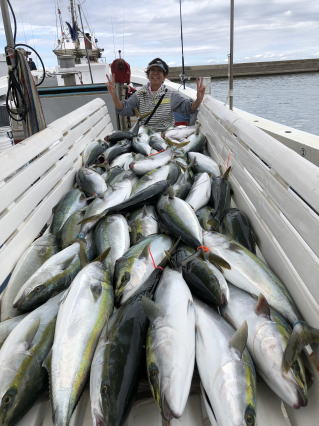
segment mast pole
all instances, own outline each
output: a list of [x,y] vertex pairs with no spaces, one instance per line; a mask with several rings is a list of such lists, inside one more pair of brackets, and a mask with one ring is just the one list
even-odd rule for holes
[[234,0],[231,0],[230,17],[230,44],[229,65],[229,107],[232,111],[233,109],[233,59],[234,39]]
[[85,40],[84,26],[83,25],[82,16],[81,11],[79,3],[78,5],[79,15],[81,24],[85,47],[87,60],[88,62],[89,69],[91,80],[92,85],[93,83],[93,79],[91,67],[87,46]]
[[1,0],[1,9],[4,27],[7,43],[8,47],[13,48],[14,48],[15,43],[12,31],[10,18],[7,0]]
[[72,21],[72,26],[74,30],[75,28],[77,32],[77,24],[76,15],[76,11],[74,3],[74,0],[70,0],[70,6]]

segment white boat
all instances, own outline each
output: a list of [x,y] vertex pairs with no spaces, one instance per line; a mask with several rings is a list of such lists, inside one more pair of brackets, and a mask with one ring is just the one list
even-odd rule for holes
[[[318,288],[319,264],[319,168],[281,143],[249,123],[210,96],[206,96],[200,108],[198,117],[202,131],[208,138],[210,155],[221,165],[232,164],[231,184],[234,191],[234,201],[240,209],[247,213],[258,236],[259,246],[264,257],[271,267],[285,283],[306,320],[314,327],[319,327],[319,292]],[[82,166],[81,154],[88,143],[111,132],[114,127],[104,101],[96,99],[50,124],[47,128],[1,154],[0,187],[1,210],[0,217],[0,282],[4,281],[25,249],[31,243],[51,217],[52,209],[61,197],[71,188],[76,170]],[[257,422],[259,426],[282,426],[291,425],[314,426],[319,418],[319,375],[309,393],[309,405],[297,411],[287,407],[262,383],[258,384]],[[151,398],[136,401],[124,426],[161,426],[160,413]],[[170,425],[197,426],[210,424],[199,395],[195,393],[190,396],[186,409],[181,419],[172,421]],[[51,412],[49,402],[44,395],[30,410],[18,425],[52,425]],[[92,425],[88,392],[86,390],[73,415],[71,425]],[[187,95],[194,98],[195,92],[191,89],[186,89]]]
[[[224,169],[229,165],[233,166],[230,181],[234,194],[234,203],[247,214],[258,237],[259,247],[266,261],[287,286],[304,317],[310,325],[319,328],[319,168],[298,153],[301,143],[306,146],[312,145],[313,134],[296,141],[294,135],[281,134],[274,123],[259,122],[260,129],[251,123],[257,118],[240,111],[232,111],[210,96],[206,96],[199,110],[198,119],[201,124],[201,131],[207,136],[210,154]],[[94,99],[69,113],[51,122],[47,128],[5,151],[0,153],[0,285],[6,280],[20,256],[50,220],[53,208],[61,198],[72,186],[75,174],[82,164],[82,153],[89,143],[112,132],[116,122],[113,108],[108,95],[105,102],[96,94]],[[315,382],[309,392],[309,402],[307,407],[296,410],[289,408],[259,380],[258,384],[257,407],[257,425],[262,426],[316,426],[319,416],[319,374],[315,373]],[[161,426],[162,422],[159,411],[152,398],[137,399],[124,426]],[[171,426],[210,426],[210,422],[199,394],[195,392],[190,395],[184,414],[180,419],[171,421]],[[22,426],[36,425],[52,426],[52,414],[48,395],[43,395],[17,425]],[[71,426],[91,426],[92,422],[88,389],[86,389],[72,417]],[[133,69],[132,76],[133,83],[142,84],[146,81],[144,72]],[[318,155],[319,141],[309,155],[313,158]],[[197,94],[191,89],[185,89],[185,95],[194,98]],[[168,81],[167,84],[174,88],[179,86]],[[287,145],[294,145],[291,150]]]

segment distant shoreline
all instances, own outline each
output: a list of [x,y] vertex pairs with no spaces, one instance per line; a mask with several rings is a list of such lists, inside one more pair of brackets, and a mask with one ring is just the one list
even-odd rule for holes
[[[311,72],[319,72],[319,58],[317,59],[289,60],[281,61],[276,61],[241,63],[234,63],[233,73],[235,77],[241,77],[260,76],[282,74],[304,73]],[[216,78],[223,78],[228,76],[228,64],[220,64],[216,65],[185,66],[185,74],[191,80],[201,76]],[[180,80],[180,75],[182,71],[181,67],[170,67],[169,78],[171,80]]]

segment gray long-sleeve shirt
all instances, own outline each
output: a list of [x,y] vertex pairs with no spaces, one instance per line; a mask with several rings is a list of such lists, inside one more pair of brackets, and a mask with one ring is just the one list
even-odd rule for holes
[[[168,88],[164,85],[162,85],[159,91],[154,94],[149,90],[149,86],[145,85],[131,96],[128,100],[123,101],[124,108],[116,111],[121,115],[130,116],[135,115],[136,108],[141,114],[151,113],[158,101],[166,89],[168,89],[161,103],[149,122],[148,125],[157,131],[163,131],[174,124],[173,112],[180,112],[186,114],[194,113],[191,108],[193,101],[175,90]],[[142,123],[143,124],[147,118],[146,116]]]

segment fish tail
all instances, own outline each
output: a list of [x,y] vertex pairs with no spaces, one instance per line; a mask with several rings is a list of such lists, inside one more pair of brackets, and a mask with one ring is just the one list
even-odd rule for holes
[[[292,333],[288,341],[283,357],[283,370],[288,371],[297,358],[301,351],[303,350],[305,346],[316,343],[319,343],[319,330],[310,326],[303,321],[297,321],[294,326]],[[315,355],[313,354],[311,358],[317,370],[319,370],[319,361]]]

